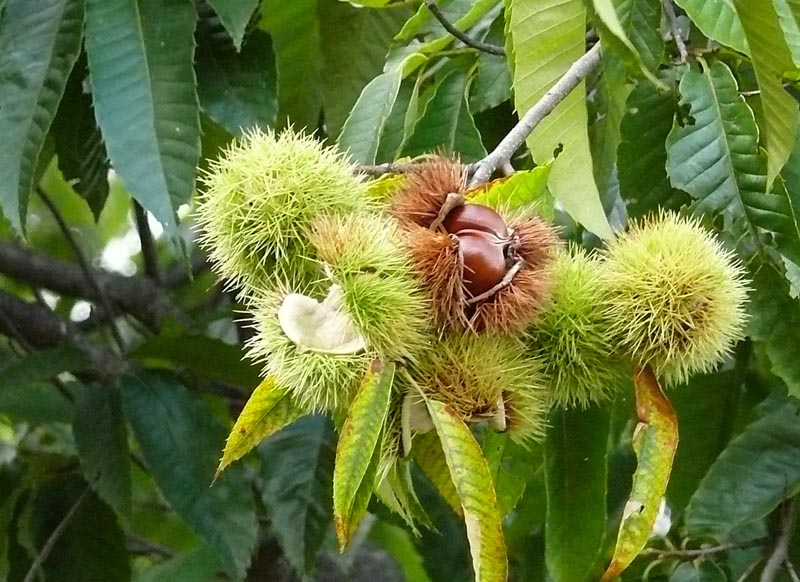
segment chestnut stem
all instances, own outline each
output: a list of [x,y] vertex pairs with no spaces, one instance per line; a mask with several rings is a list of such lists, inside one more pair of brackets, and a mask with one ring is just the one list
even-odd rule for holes
[[436,230],[441,226],[447,216],[451,211],[459,206],[463,205],[465,200],[463,195],[459,193],[454,193],[452,192],[447,194],[446,200],[442,205],[436,217],[430,225],[430,230]]
[[516,275],[521,269],[524,263],[522,259],[518,259],[510,269],[506,273],[501,281],[493,287],[485,292],[466,300],[467,305],[471,305],[489,298],[491,297],[504,288],[510,285]]
[[579,59],[573,63],[565,73],[547,92],[537,103],[533,105],[493,151],[474,165],[475,171],[469,186],[473,188],[488,181],[496,169],[510,160],[516,150],[523,145],[527,138],[543,119],[555,109],[587,76],[594,69],[599,65],[601,57],[601,47],[598,43]]
[[425,0],[425,3],[431,13],[445,29],[450,34],[468,46],[492,55],[505,56],[505,51],[503,47],[492,45],[472,38],[457,28],[451,23],[447,19],[434,0]]

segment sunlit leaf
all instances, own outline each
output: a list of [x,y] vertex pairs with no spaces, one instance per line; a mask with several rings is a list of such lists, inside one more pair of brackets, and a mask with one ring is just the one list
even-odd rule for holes
[[559,582],[584,582],[597,561],[602,544],[606,520],[607,443],[609,426],[609,412],[596,407],[584,411],[572,410],[557,411],[553,414],[544,449],[547,502],[545,559],[550,576]]
[[341,549],[347,545],[365,512],[373,490],[377,467],[378,447],[382,430],[388,414],[395,367],[394,363],[383,363],[376,360],[364,377],[358,392],[351,405],[338,441],[333,485],[333,504],[337,538]]
[[286,391],[277,386],[273,378],[269,377],[261,382],[252,393],[230,432],[217,471],[217,476],[232,463],[242,457],[256,446],[264,439],[280,430],[301,416],[302,412],[296,406]]
[[82,40],[85,0],[9,0],[4,8],[0,22],[0,132],[5,142],[4,152],[0,159],[0,206],[5,217],[18,232],[24,229],[28,200],[34,186],[34,176],[47,133],[54,118],[70,74],[79,54]]
[[280,542],[287,559],[298,572],[306,572],[314,565],[316,556],[325,539],[331,519],[331,501],[335,453],[335,437],[330,421],[322,416],[311,416],[302,419],[283,429],[261,445],[258,450],[261,459],[262,499],[270,517],[272,530]]
[[689,17],[706,36],[712,39],[741,52],[748,54],[749,52],[741,21],[735,9],[733,0],[676,0],[676,4],[685,10]]
[[547,189],[547,182],[551,172],[552,162],[545,163],[531,170],[516,172],[507,178],[495,180],[475,195],[472,201],[492,207],[506,209],[510,211],[534,210],[546,218],[552,219],[554,212],[554,203]]
[[133,197],[160,221],[173,229],[175,225],[175,212],[180,205],[188,202],[193,191],[200,150],[199,113],[193,68],[194,52],[194,31],[197,18],[194,6],[182,0],[88,0],[86,14],[86,43],[95,113],[114,169]]
[[637,466],[630,495],[624,509],[613,557],[602,578],[603,582],[614,580],[634,559],[645,546],[654,526],[669,480],[679,436],[676,415],[669,401],[664,394],[655,376],[649,368],[637,368],[633,375],[637,414],[639,421],[633,436],[633,446],[637,459]]
[[[550,88],[585,51],[585,32],[586,10],[583,0],[546,0],[539,2],[507,2],[506,11],[513,48],[514,98],[516,108],[521,115],[541,99]],[[588,119],[585,88],[583,83],[568,95],[526,140],[535,162],[540,164],[552,158],[560,150],[551,172],[549,188],[568,213],[589,230],[603,238],[611,238],[613,234],[603,209],[593,175],[587,127]]]
[[472,557],[473,569],[476,582],[505,582],[507,575],[507,558],[501,518],[489,468],[480,448],[467,426],[448,405],[428,399],[426,403],[441,443],[444,455],[462,506]]
[[432,431],[414,437],[411,453],[416,462],[439,493],[456,514],[462,515],[463,511],[459,497],[448,468],[440,440],[436,433]]

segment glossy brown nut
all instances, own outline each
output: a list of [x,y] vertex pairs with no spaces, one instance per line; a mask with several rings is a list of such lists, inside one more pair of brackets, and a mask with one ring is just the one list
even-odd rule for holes
[[507,226],[503,218],[494,210],[486,206],[478,204],[462,204],[448,213],[443,222],[443,226],[448,233],[457,234],[463,230],[468,229],[492,233],[501,238],[507,238],[509,234]]
[[470,296],[475,297],[489,290],[501,282],[506,272],[505,246],[504,241],[490,233],[483,232],[478,230],[467,230],[458,233],[459,245],[463,257],[464,267],[463,284]]

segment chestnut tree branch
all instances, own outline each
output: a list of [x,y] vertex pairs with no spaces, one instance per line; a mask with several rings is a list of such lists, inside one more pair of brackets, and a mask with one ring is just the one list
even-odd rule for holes
[[457,28],[451,23],[447,19],[438,6],[435,0],[425,0],[425,4],[431,13],[447,32],[468,46],[489,54],[500,56],[504,56],[505,52],[504,48],[477,40],[472,38]]
[[694,558],[703,557],[714,554],[727,552],[733,550],[738,550],[767,545],[769,538],[759,538],[739,543],[731,543],[715,546],[703,547],[695,549],[666,549],[648,548],[642,551],[640,555],[652,555],[661,558],[669,557],[684,558]]
[[681,64],[687,61],[688,54],[686,46],[681,35],[680,28],[677,21],[677,16],[671,0],[663,0],[663,5],[664,13],[669,24],[671,36],[672,36],[676,44],[680,57]]
[[783,502],[780,507],[780,516],[777,535],[773,547],[772,551],[762,571],[760,582],[774,582],[779,572],[788,559],[789,547],[794,527],[796,503],[796,499],[788,499]]
[[[61,260],[4,240],[0,240],[0,273],[7,275],[34,287],[46,289],[64,295],[81,298],[100,303],[106,311],[115,307],[140,321],[151,330],[158,330],[161,321],[166,315],[177,312],[177,308],[168,295],[150,280],[143,277],[127,277],[97,269],[89,268],[94,282],[90,282],[81,267],[71,262]],[[104,295],[108,298],[108,307],[101,301]]]
[[496,169],[509,162],[515,151],[524,144],[527,138],[543,119],[549,114],[599,65],[601,56],[601,47],[599,42],[573,64],[557,82],[545,94],[542,98],[527,111],[517,124],[506,136],[491,153],[473,165],[474,171],[470,184],[472,188],[488,181]]

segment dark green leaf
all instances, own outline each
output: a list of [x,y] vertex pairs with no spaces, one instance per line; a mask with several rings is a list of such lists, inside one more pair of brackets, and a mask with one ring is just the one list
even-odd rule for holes
[[335,437],[329,420],[322,416],[312,416],[301,419],[265,441],[258,449],[262,466],[262,497],[272,523],[272,530],[278,538],[289,561],[298,572],[306,572],[315,562],[316,556],[325,538],[331,518],[331,504],[333,469],[335,456]]
[[235,135],[239,135],[244,130],[256,127],[263,129],[273,126],[276,122],[278,105],[276,64],[271,40],[267,34],[259,29],[250,33],[241,52],[236,50],[218,20],[209,14],[202,12],[197,32],[198,44],[196,62],[196,70],[200,103],[203,110],[209,117]]
[[664,42],[661,32],[661,2],[657,0],[612,0],[624,30],[640,57],[644,67],[651,71],[655,71],[662,60],[664,49]]
[[222,23],[230,35],[237,50],[241,49],[243,39],[252,15],[260,3],[260,0],[207,0],[208,4],[213,8]]
[[56,116],[53,123],[52,131],[59,167],[65,179],[70,182],[74,190],[85,199],[97,221],[102,211],[109,192],[108,173],[110,166],[105,146],[92,110],[91,97],[86,91],[85,85],[88,81],[88,73],[85,61],[82,57],[76,65],[68,82]]
[[37,164],[49,129],[54,117],[71,71],[79,55],[82,39],[85,0],[10,0],[4,8],[0,23],[0,134],[5,142],[4,153],[0,158],[0,208],[13,227],[20,232],[24,228],[28,199],[33,189]]
[[763,253],[765,249],[764,234],[771,233],[780,251],[800,263],[800,232],[793,209],[785,195],[766,193],[766,167],[758,145],[758,130],[752,111],[738,92],[737,84],[729,68],[717,60],[702,72],[690,71],[683,76],[680,85],[682,100],[691,107],[691,119],[683,126],[676,123],[667,140],[667,169],[673,186],[686,191],[696,199],[694,210],[698,213],[712,212],[724,214],[731,222],[730,233],[735,240],[743,239]]
[[52,480],[40,488],[33,502],[31,524],[34,546],[40,550],[54,530],[70,510],[79,502],[76,511],[43,564],[46,580],[54,582],[127,582],[130,578],[130,568],[124,533],[118,524],[113,511],[100,501],[82,480],[74,478]]
[[[470,98],[469,102],[470,110],[475,114],[493,108],[510,99],[511,95],[511,73],[507,59],[502,57],[482,52],[478,58],[478,65],[475,79],[470,88]],[[486,36],[483,41],[502,47],[504,39],[504,20],[501,16],[493,22]]]
[[261,25],[271,36],[276,55],[279,79],[279,100],[280,124],[293,123],[296,129],[305,129],[312,132],[318,127],[322,101],[322,60],[320,26],[317,10],[317,0],[265,0],[261,7],[263,18]]
[[207,546],[201,545],[187,552],[154,565],[135,577],[134,582],[213,582],[219,579],[217,575],[217,561],[215,555]]
[[225,429],[216,421],[207,407],[170,376],[153,373],[143,373],[122,378],[122,391],[125,410],[148,466],[166,499],[181,516],[217,553],[224,567],[233,575],[244,576],[257,540],[257,526],[253,495],[240,467],[235,466],[227,471],[211,486],[217,459],[225,438]]
[[688,201],[688,197],[672,189],[665,169],[667,154],[665,143],[673,124],[673,118],[678,103],[674,82],[669,83],[670,91],[661,91],[650,83],[640,82],[629,95],[626,105],[627,111],[621,122],[621,141],[618,148],[618,176],[621,193],[626,201],[630,216],[640,216],[660,206],[675,208]]
[[754,290],[750,307],[751,318],[748,332],[750,336],[761,344],[771,365],[771,371],[785,382],[790,394],[800,399],[800,361],[797,357],[796,343],[795,339],[797,331],[800,327],[800,305],[797,300],[790,297],[788,284],[776,273],[768,268],[762,268],[752,281]]
[[90,365],[86,354],[72,347],[65,346],[36,351],[17,359],[13,359],[0,365],[0,392],[22,385],[49,380],[63,372],[79,372],[88,369]]
[[323,65],[322,86],[324,101],[326,130],[329,136],[338,136],[350,112],[366,85],[383,71],[386,55],[393,37],[410,13],[407,6],[390,7],[384,10],[366,10],[355,7],[345,2],[326,1],[319,3]]
[[700,484],[687,509],[686,525],[691,535],[712,535],[722,541],[727,539],[736,528],[763,517],[769,513],[785,498],[793,495],[800,484],[800,412],[795,403],[790,403],[752,423],[742,434],[733,439],[716,461]]
[[465,93],[468,85],[468,75],[465,71],[456,69],[448,73],[439,83],[432,98],[428,102],[421,117],[417,122],[412,133],[403,147],[403,155],[412,156],[439,151],[459,155],[462,162],[470,162],[478,160],[487,154],[469,109]]
[[607,410],[592,408],[585,411],[568,410],[554,412],[545,446],[546,485],[547,491],[546,547],[545,554],[548,572],[555,582],[584,582],[595,565],[602,545],[606,520],[607,442],[610,416]]
[[414,113],[410,109],[418,97],[419,82],[409,79],[402,82],[390,114],[386,120],[381,133],[378,149],[375,158],[375,163],[383,163],[395,161],[406,135],[406,119]]
[[117,386],[87,385],[77,399],[73,431],[84,476],[98,495],[112,507],[124,514],[129,514],[131,510],[131,480],[130,455],[120,396]]
[[542,453],[538,447],[533,452],[510,440],[507,434],[489,431],[484,439],[482,447],[492,476],[497,497],[498,507],[502,516],[508,515],[514,508],[524,493],[527,483],[533,474],[540,466]]
[[239,345],[226,344],[220,340],[198,335],[181,335],[177,336],[161,335],[148,340],[136,347],[129,355],[149,367],[188,370],[205,379],[222,382],[250,390],[259,384],[259,368],[244,358],[244,353]]
[[688,562],[683,563],[675,570],[670,578],[670,582],[727,582],[727,578],[725,574],[717,565],[710,561],[705,560],[698,563]]
[[200,149],[199,112],[193,68],[196,10],[189,0],[88,0],[86,15],[86,47],[90,68],[94,108],[110,158],[115,170],[133,197],[167,227],[175,227],[175,210],[189,200],[193,190]]

